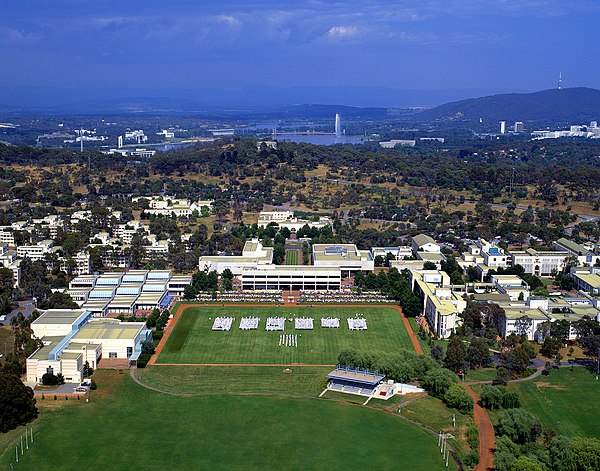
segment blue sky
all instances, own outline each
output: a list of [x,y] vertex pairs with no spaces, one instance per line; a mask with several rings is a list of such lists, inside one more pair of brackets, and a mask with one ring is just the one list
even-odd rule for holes
[[191,89],[207,87],[235,90],[252,84],[283,87],[352,85],[362,87],[377,86],[404,89],[485,88],[538,90],[553,87],[561,69],[567,86],[600,87],[600,63],[597,52],[600,3],[596,0],[519,0],[321,1],[280,1],[98,0],[3,0],[0,21],[0,59],[4,66],[0,78],[0,87],[28,87],[91,88]]

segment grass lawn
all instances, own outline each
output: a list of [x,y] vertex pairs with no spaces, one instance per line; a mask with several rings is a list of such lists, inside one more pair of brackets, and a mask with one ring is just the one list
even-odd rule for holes
[[0,326],[0,351],[4,356],[8,353],[12,353],[14,346],[14,334],[12,326]]
[[[419,326],[417,323],[415,318],[409,316],[408,320],[424,352],[429,352],[434,345],[440,346],[445,353],[447,349],[448,341],[446,340],[440,340],[432,339],[431,337],[427,337],[423,340],[419,335]],[[427,340],[431,340],[432,344],[430,345]]]
[[[466,437],[466,432],[468,423],[473,422],[472,418],[461,413],[444,405],[442,401],[429,395],[425,395],[402,407],[401,414],[407,418],[414,420],[437,432],[441,431],[452,434],[455,438],[448,440],[454,448],[462,460],[470,450]],[[453,426],[453,414],[456,420],[456,427]]]
[[[303,363],[308,364],[335,364],[339,352],[345,348],[355,348],[361,350],[397,351],[401,349],[414,350],[398,312],[393,308],[339,306],[309,307],[241,306],[231,307],[205,306],[189,308],[182,314],[159,357],[157,363],[224,364],[240,363],[275,364]],[[285,334],[298,334],[298,347],[278,347],[281,332],[265,331],[266,318],[280,316],[290,318],[294,316],[313,317],[315,330],[295,330],[293,321],[285,320]],[[367,324],[367,331],[350,331],[346,320],[358,313],[363,314]],[[211,331],[215,317],[235,317],[231,331]],[[239,331],[240,318],[249,317],[260,317],[259,330]],[[340,317],[340,329],[322,329],[319,322],[322,317]]]
[[298,265],[298,259],[299,251],[297,250],[286,250],[285,257],[286,266],[287,265]]
[[149,366],[143,369],[138,369],[135,374],[142,382],[156,388],[171,392],[187,394],[211,394],[224,391],[233,392],[268,392],[306,395],[314,397],[321,393],[327,384],[326,374],[331,371],[332,367],[291,367],[292,373],[284,373],[284,367],[238,367],[234,366],[216,367],[188,366]]
[[495,379],[497,375],[497,371],[496,368],[482,368],[475,370],[468,370],[465,376],[465,382],[476,381],[491,381]]
[[[509,383],[508,390],[518,392],[521,402],[521,406],[529,411],[541,422],[543,426],[555,429],[558,433],[570,436],[577,436],[600,437],[600,422],[596,419],[598,410],[597,399],[600,392],[600,382],[595,381],[595,375],[582,367],[575,367],[571,372],[568,367],[552,371],[549,376],[540,376],[534,380],[517,383]],[[497,423],[498,411],[492,411],[491,415],[493,422]]]
[[[391,469],[436,470],[448,469],[441,460],[435,437],[397,417],[359,406],[318,399],[265,396],[169,396],[144,389],[135,384],[127,374],[99,370],[95,375],[99,388],[88,405],[82,401],[71,401],[56,408],[51,400],[48,408],[43,408],[40,419],[34,422],[35,441],[18,465],[19,470],[51,469],[55,471],[82,469],[118,471],[122,470],[259,469]],[[0,458],[0,469],[8,469],[15,452],[9,447]],[[110,382],[112,376],[118,376],[109,395],[102,395],[105,382]],[[449,469],[457,469],[451,461]]]

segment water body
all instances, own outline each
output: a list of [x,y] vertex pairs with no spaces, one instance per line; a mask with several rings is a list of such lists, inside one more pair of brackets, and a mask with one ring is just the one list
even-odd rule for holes
[[335,134],[320,134],[304,133],[300,134],[284,133],[277,133],[276,139],[282,141],[286,141],[298,143],[308,143],[318,145],[324,145],[328,146],[335,145],[346,145],[363,144],[362,136],[358,135],[350,136],[342,136],[338,138]]

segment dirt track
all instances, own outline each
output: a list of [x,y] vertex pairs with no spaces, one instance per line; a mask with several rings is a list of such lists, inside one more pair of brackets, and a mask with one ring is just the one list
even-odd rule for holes
[[471,388],[469,385],[465,385],[465,389],[474,400],[474,417],[479,430],[479,463],[475,469],[475,471],[485,471],[494,469],[493,462],[493,453],[495,449],[495,437],[493,427],[487,411],[479,405],[479,398]]

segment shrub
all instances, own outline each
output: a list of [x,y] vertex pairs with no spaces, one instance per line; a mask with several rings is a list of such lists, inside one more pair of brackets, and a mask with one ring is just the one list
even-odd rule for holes
[[146,353],[142,353],[139,357],[137,361],[137,367],[140,368],[144,368],[148,365],[147,364],[151,357],[151,354]]
[[458,379],[455,373],[445,368],[438,368],[427,371],[424,376],[423,381],[423,386],[429,389],[434,396],[441,398],[452,385],[458,383]]
[[473,411],[474,403],[473,399],[460,384],[452,384],[449,388],[444,395],[444,401],[448,407],[455,408],[461,412],[466,413],[470,413]]
[[479,435],[479,431],[477,426],[473,421],[468,424],[466,436],[467,434],[467,441],[471,449],[475,449],[476,450],[478,449],[479,439],[478,440]]
[[479,462],[479,456],[478,451],[479,450],[476,449],[472,450],[465,456],[464,460],[464,464],[470,468],[474,468]]
[[90,390],[96,390],[98,388],[97,384],[94,379],[92,379],[90,385]]
[[153,331],[152,334],[153,340],[157,341],[161,340],[164,334],[164,332],[162,331]]
[[530,413],[523,409],[516,408],[507,410],[500,415],[498,423],[498,431],[499,435],[504,435],[511,439],[515,444],[523,444],[535,441],[539,436],[541,432],[541,426],[535,417]]
[[42,377],[42,384],[45,386],[54,386],[59,384],[59,378],[55,375],[51,373],[45,373]]
[[502,407],[506,409],[515,409],[520,407],[520,399],[517,393],[513,392],[507,392],[503,397],[502,403]]
[[495,386],[491,385],[485,385],[482,390],[480,397],[482,405],[487,409],[499,409],[503,406],[504,393],[501,389]]

